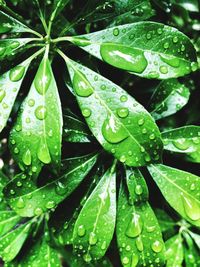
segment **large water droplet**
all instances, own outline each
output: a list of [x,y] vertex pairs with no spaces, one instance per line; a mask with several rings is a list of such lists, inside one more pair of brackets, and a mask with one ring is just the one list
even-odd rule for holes
[[23,66],[16,66],[16,67],[11,70],[10,69],[9,77],[12,82],[16,82],[22,79],[23,76],[25,71],[25,67]]
[[158,253],[162,250],[163,246],[163,245],[160,241],[156,240],[151,246],[152,250],[157,253]]
[[80,225],[78,228],[78,235],[81,237],[85,235],[86,231],[84,225]]
[[90,254],[88,253],[84,254],[83,257],[84,261],[88,263],[91,262],[92,258]]
[[183,203],[184,209],[186,214],[190,219],[195,221],[200,219],[200,208],[197,202],[189,196],[184,195],[186,194],[181,193],[181,195]]
[[136,185],[135,189],[135,193],[138,195],[141,195],[143,193],[143,189],[141,185]]
[[133,216],[130,221],[126,230],[126,234],[128,237],[132,237],[132,238],[137,236],[141,234],[142,230],[142,225],[143,227],[142,220],[139,214],[134,213]]
[[35,111],[35,115],[37,119],[42,120],[46,118],[47,114],[47,112],[46,107],[42,106],[38,106]]
[[45,94],[49,87],[51,82],[52,77],[51,73],[51,69],[49,61],[47,59],[43,59],[40,65],[37,73],[35,77],[34,84],[36,89],[38,93],[42,95]]
[[185,151],[183,150],[187,150],[190,146],[190,142],[184,138],[180,138],[182,139],[178,139],[172,142],[175,147],[179,149]]
[[128,137],[128,134],[121,123],[117,121],[112,115],[104,121],[102,128],[102,133],[104,137],[108,142],[113,143],[118,143],[122,141]]
[[146,68],[148,63],[146,59],[142,50],[118,44],[109,43],[105,43],[101,45],[100,52],[103,59],[105,61],[109,64],[122,69],[138,73],[142,73]]
[[17,208],[21,209],[25,207],[25,203],[22,197],[20,197],[17,202],[17,204],[16,202]]
[[47,164],[49,164],[51,161],[51,159],[48,147],[45,141],[44,142],[40,141],[42,142],[40,143],[37,155],[39,160],[44,163]]
[[139,259],[138,255],[134,253],[133,252],[131,262],[131,266],[129,267],[136,267],[138,263]]
[[89,244],[91,245],[95,245],[96,244],[98,239],[97,240],[97,235],[93,232],[91,232],[89,236]]
[[75,91],[76,92],[78,96],[85,97],[89,97],[93,92],[94,91],[92,87],[87,79],[83,74],[79,72],[75,72],[73,80],[73,84]]
[[180,66],[180,59],[176,57],[164,56],[165,55],[161,56],[160,56],[162,61],[166,63],[170,66],[176,68]]
[[6,94],[5,90],[1,89],[0,90],[0,103],[1,103],[6,95]]
[[22,162],[23,160],[24,164],[28,166],[31,165],[31,153],[29,149],[27,149],[23,155],[22,158]]
[[66,193],[67,189],[66,187],[62,182],[58,181],[56,184],[55,190],[57,194],[62,196],[63,195]]
[[130,111],[126,108],[119,108],[118,110],[117,108],[117,113],[120,118],[126,118],[128,116],[129,112]]
[[140,252],[143,251],[144,247],[143,248],[143,243],[141,237],[142,236],[140,236],[136,238],[136,246],[137,248]]

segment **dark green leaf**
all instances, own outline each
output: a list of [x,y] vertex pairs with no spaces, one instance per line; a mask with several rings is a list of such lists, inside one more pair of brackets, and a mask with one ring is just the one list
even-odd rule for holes
[[192,232],[190,231],[189,233],[192,238],[196,244],[200,251],[200,235]]
[[3,259],[5,261],[12,261],[16,256],[19,252],[29,234],[33,221],[28,221],[28,222],[22,225],[21,225],[10,232],[6,234],[0,238],[0,255]]
[[59,15],[60,11],[61,13],[62,11],[65,7],[70,1],[71,0],[54,0],[53,9],[54,12],[56,9],[56,13],[55,17]]
[[193,242],[193,241],[188,233],[184,231],[184,238],[186,239],[186,243],[184,248],[185,260],[186,267],[198,267],[200,265],[199,250],[199,248],[198,250]]
[[69,37],[68,40],[73,42],[80,47],[91,54],[113,66],[126,70],[142,77],[150,78],[165,79],[183,76],[189,73],[193,70],[196,70],[198,66],[196,62],[196,52],[189,38],[175,28],[154,22],[139,22],[125,25],[75,37]]
[[154,121],[148,112],[133,98],[120,87],[93,71],[73,61],[66,59],[74,89],[81,110],[92,132],[104,149],[112,153],[116,158],[130,166],[141,166],[146,165],[151,162],[158,162],[161,160],[162,148],[162,143],[160,137],[160,133]]
[[0,211],[3,210],[5,210],[7,206],[7,204],[4,199],[3,192],[2,193],[3,189],[8,182],[9,181],[8,177],[5,176],[1,170],[0,171]]
[[192,161],[195,162],[200,162],[200,127],[198,126],[188,125],[190,126],[185,126],[178,128],[173,129],[162,133],[162,136],[164,144],[164,149],[175,152],[187,154],[187,158]]
[[[130,198],[126,192],[124,186],[121,186],[120,190],[118,206],[117,221],[117,239],[122,265],[130,267],[135,266],[140,266],[152,264],[152,266],[163,266],[164,262],[164,244],[159,226],[159,225],[152,209],[147,201],[145,201],[146,197],[145,197],[143,202],[133,201],[130,202]],[[145,178],[141,177],[139,181],[137,176],[138,174],[136,171],[136,178],[135,182],[137,185],[137,190],[135,186],[138,197],[142,196],[141,190],[138,190],[140,184],[142,189],[144,181],[139,182]],[[132,172],[131,179],[135,179],[135,171]],[[130,177],[129,171],[126,175]]]
[[166,117],[175,113],[185,106],[186,105],[188,101],[190,96],[190,92],[188,88],[183,84],[182,84],[176,79],[168,79],[170,80],[165,80],[159,83],[159,84],[155,90],[149,104],[151,114],[154,118],[156,120]]
[[189,221],[192,225],[200,226],[200,201],[199,197],[200,183],[200,178],[197,176],[190,173],[163,165],[159,164],[160,165],[152,165],[148,167],[149,170],[154,180],[157,184],[161,191],[163,195],[168,202],[181,216]]
[[183,249],[182,238],[180,234],[179,234],[175,236],[174,236],[168,240],[167,241],[165,244],[166,244],[166,256],[167,262],[166,267],[182,267],[183,259],[184,258]]
[[6,197],[9,204],[20,216],[27,217],[31,217],[35,215],[40,215],[44,212],[53,208],[64,199],[72,193],[75,189],[82,181],[91,169],[95,163],[97,158],[97,154],[90,154],[85,156],[67,159],[64,164],[66,166],[64,175],[52,181],[41,187],[31,184],[30,177],[24,178],[24,174],[19,175],[6,186],[4,190],[4,194]]
[[163,233],[164,232],[165,232],[173,228],[176,224],[174,220],[163,210],[159,209],[156,209],[155,212],[157,218],[161,229]]
[[66,110],[64,113],[63,119],[64,123],[63,130],[63,137],[64,141],[75,143],[90,143],[92,138],[92,135],[89,130],[86,124],[77,116],[69,110]]
[[14,158],[18,163],[22,171],[26,168],[30,169],[34,172],[39,172],[43,164],[47,164],[51,163],[57,170],[60,165],[61,149],[62,127],[62,115],[61,106],[56,83],[49,60],[45,54],[37,72],[29,93],[22,105],[22,107],[16,123],[10,134],[10,147]]
[[21,218],[13,211],[7,210],[3,211],[0,211],[0,236],[4,235],[5,234],[11,229],[19,222]]
[[177,0],[172,0],[172,3],[182,6],[182,7],[191,12],[199,12],[199,4],[198,0],[183,0],[175,1]]
[[116,175],[112,168],[107,170],[94,190],[87,200],[80,213],[76,222],[74,229],[73,240],[73,244],[75,251],[79,254],[83,255],[83,259],[87,262],[89,262],[92,260],[97,260],[103,257],[112,239],[114,231],[115,226],[116,206]]

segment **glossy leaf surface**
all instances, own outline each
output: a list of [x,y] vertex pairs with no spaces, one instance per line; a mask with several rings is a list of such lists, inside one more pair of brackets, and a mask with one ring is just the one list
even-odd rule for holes
[[101,179],[98,184],[89,197],[83,207],[79,215],[74,228],[73,240],[73,244],[74,248],[77,253],[82,255],[84,260],[88,262],[99,259],[104,256],[113,236],[115,226],[116,206],[116,175],[112,169],[108,169]]
[[4,235],[6,233],[11,229],[19,222],[21,218],[13,211],[7,210],[3,211],[0,211],[0,236]]
[[180,267],[184,266],[182,265],[184,257],[183,245],[182,243],[183,241],[181,235],[177,235],[175,236],[174,236],[168,240],[167,241],[165,244],[166,244],[166,256],[167,262],[166,267]]
[[182,84],[176,79],[168,79],[170,80],[165,80],[159,83],[159,84],[155,90],[149,104],[151,114],[154,118],[156,120],[169,116],[177,112],[186,105],[188,101],[190,96],[190,92],[188,88],[183,84]]
[[70,38],[69,39],[77,45],[91,54],[113,66],[133,73],[142,77],[149,78],[165,79],[183,76],[197,69],[196,56],[195,50],[188,37],[174,28],[158,23],[148,21],[150,22],[141,22],[119,26],[88,34]]
[[62,116],[61,105],[55,80],[49,60],[45,55],[41,62],[33,82],[29,93],[23,103],[16,123],[10,134],[10,147],[14,158],[17,162],[22,170],[26,168],[30,169],[34,172],[38,172],[44,164],[52,164],[57,169],[59,170],[61,154],[62,120]]
[[200,226],[200,200],[199,196],[200,184],[200,178],[197,176],[190,173],[163,165],[159,164],[160,165],[152,165],[148,167],[149,170],[154,180],[157,184],[163,195],[170,205],[184,218],[189,221],[192,225]]
[[18,176],[7,185],[4,190],[4,193],[10,205],[20,216],[27,217],[31,217],[36,215],[40,215],[44,212],[53,209],[59,203],[74,191],[91,169],[95,163],[97,158],[97,154],[91,154],[84,156],[80,157],[72,158],[65,160],[65,170],[64,175],[48,183],[41,187],[37,187],[35,184],[31,184],[30,177],[24,179],[24,174]]
[[149,164],[151,162],[160,162],[162,151],[162,143],[160,137],[160,133],[154,121],[148,112],[132,97],[120,87],[93,71],[73,61],[69,60],[67,62],[73,86],[81,111],[93,134],[104,148],[122,162],[130,166],[141,166]]

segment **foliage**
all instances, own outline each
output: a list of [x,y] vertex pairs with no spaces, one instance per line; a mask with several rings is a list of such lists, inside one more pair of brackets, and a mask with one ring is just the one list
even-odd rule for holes
[[172,0],[122,0],[94,1],[56,0],[42,1],[14,0],[8,1],[0,0],[0,155],[0,256],[6,267],[63,266],[122,266],[127,267],[146,266],[189,267],[200,266],[199,254],[200,246],[200,180],[199,176],[200,150],[199,82],[200,42],[199,2],[195,0],[176,1]]

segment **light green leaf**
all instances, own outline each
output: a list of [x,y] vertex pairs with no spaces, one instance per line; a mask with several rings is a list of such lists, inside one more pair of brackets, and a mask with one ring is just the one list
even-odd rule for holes
[[92,139],[92,135],[87,126],[81,119],[69,110],[65,110],[63,117],[64,124],[63,127],[63,137],[64,141],[68,142],[77,143],[90,143]]
[[92,193],[87,200],[80,213],[76,222],[74,229],[73,240],[73,244],[75,251],[83,256],[83,258],[86,262],[90,262],[92,260],[97,260],[103,257],[112,239],[114,231],[115,226],[116,206],[116,175],[112,168],[107,170]]
[[150,115],[136,100],[120,87],[93,71],[69,59],[65,58],[68,66],[75,93],[83,115],[90,128],[91,131],[105,150],[112,153],[116,158],[130,166],[143,166],[148,164],[151,162],[160,162],[162,151],[162,142],[161,142],[159,129]]
[[167,262],[166,267],[180,267],[184,266],[182,264],[184,256],[183,250],[183,246],[182,242],[183,242],[181,235],[180,234],[175,236],[167,240],[166,245],[166,256]]
[[0,11],[0,34],[6,34],[15,32],[32,32],[32,30],[28,27],[16,19],[10,16],[2,11]]
[[167,150],[180,153],[184,153],[187,154],[187,158],[191,161],[196,162],[200,162],[200,126],[196,126],[190,125],[189,126],[185,126],[178,128],[173,129],[162,133],[162,136],[164,144],[164,149]]
[[[130,195],[129,198],[123,184],[120,189],[118,204],[117,223],[117,241],[119,249],[121,261],[123,266],[131,267],[138,266],[147,266],[150,264],[155,267],[158,266],[163,266],[164,262],[164,252],[165,250],[159,225],[152,209],[147,201],[140,202],[136,201],[130,201]],[[136,173],[136,178],[135,183],[137,184],[137,188],[140,184],[142,189],[143,188],[142,184],[146,182],[139,182],[144,179],[141,175],[140,181],[137,177],[137,171]],[[132,174],[131,179],[135,178],[135,173],[133,170]],[[137,191],[138,196],[142,196],[141,190]],[[126,175],[130,176],[129,171]]]
[[13,211],[9,210],[4,210],[6,211],[0,211],[0,236],[4,235],[5,234],[11,229],[19,222],[21,218]]
[[190,230],[189,233],[192,238],[198,247],[200,251],[200,235],[192,232]]
[[177,0],[172,0],[173,3],[181,6],[187,10],[191,12],[199,12],[199,4],[198,0],[183,0],[175,1]]
[[189,88],[188,88],[183,84],[182,84],[176,79],[168,79],[170,80],[165,80],[159,83],[153,94],[149,104],[151,115],[154,117],[155,121],[173,114],[177,112],[185,106],[189,100],[190,94]]
[[0,60],[1,60],[7,57],[12,56],[19,52],[20,51],[25,48],[26,44],[27,44],[33,40],[32,38],[21,38],[17,39],[1,39],[0,42]]
[[63,125],[62,116],[61,105],[57,87],[53,72],[52,71],[50,63],[45,52],[45,55],[41,62],[33,82],[29,93],[22,105],[22,107],[16,123],[11,132],[10,137],[10,147],[14,158],[17,162],[22,170],[29,169],[34,172],[38,172],[44,164],[52,164],[55,169],[59,169],[61,156],[62,123]]
[[155,212],[157,218],[162,232],[166,232],[166,231],[170,230],[175,227],[176,223],[165,211],[160,209],[156,209]]
[[24,178],[24,174],[18,176],[9,183],[4,189],[4,194],[9,204],[20,216],[25,217],[30,217],[41,214],[56,207],[56,205],[70,195],[82,181],[89,172],[95,163],[97,158],[97,154],[90,154],[84,156],[66,159],[64,163],[66,167],[64,175],[46,184],[41,187],[36,186],[32,181],[31,185],[30,177]]
[[66,38],[97,58],[101,59],[115,67],[126,70],[142,77],[150,78],[165,79],[183,76],[198,68],[195,49],[189,38],[175,28],[158,23],[149,21],[147,22],[141,22],[124,25],[117,27],[109,28],[105,30],[79,36]]
[[200,265],[199,250],[195,245],[192,239],[188,233],[188,232],[185,231],[183,232],[184,236],[185,240],[186,240],[184,248],[185,263],[186,267],[198,267]]
[[163,195],[169,204],[184,218],[189,221],[192,225],[200,226],[200,200],[199,196],[200,184],[200,178],[197,176],[187,172],[177,169],[169,167],[164,165],[159,164],[157,165],[150,165],[148,168],[154,180],[157,184]]
[[33,221],[28,221],[28,222],[22,225],[21,225],[10,232],[6,234],[0,238],[0,255],[4,261],[12,261],[16,256],[19,252],[29,234]]

